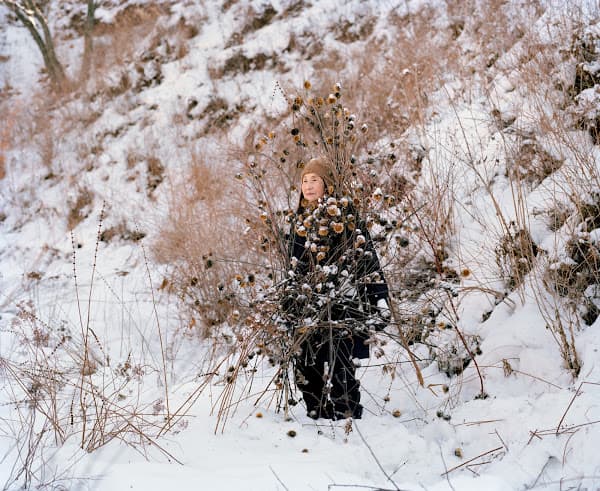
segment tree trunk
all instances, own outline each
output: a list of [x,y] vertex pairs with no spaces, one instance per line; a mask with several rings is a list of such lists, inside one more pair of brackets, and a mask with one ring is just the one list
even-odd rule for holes
[[[6,0],[0,3],[5,4],[17,17],[30,32],[43,57],[45,66],[54,88],[58,90],[62,88],[66,81],[66,77],[62,66],[56,56],[52,37],[45,18],[35,3],[31,0],[25,0],[22,5],[14,1]],[[36,20],[41,29],[41,33],[36,24]]]
[[84,28],[84,49],[80,79],[81,82],[88,79],[92,62],[93,46],[93,31],[95,24],[95,12],[97,5],[96,1],[92,0],[87,0],[87,13]]

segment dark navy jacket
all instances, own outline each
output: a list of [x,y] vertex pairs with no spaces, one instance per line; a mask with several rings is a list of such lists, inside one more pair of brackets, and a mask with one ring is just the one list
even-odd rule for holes
[[369,358],[369,347],[365,343],[369,336],[368,331],[369,327],[384,328],[376,306],[378,300],[388,298],[388,288],[371,238],[365,223],[357,218],[352,231],[346,226],[342,233],[329,232],[327,242],[328,251],[318,261],[316,257],[316,253],[305,247],[307,238],[299,235],[293,226],[290,236],[290,258],[297,260],[294,270],[293,286],[289,289],[290,295],[285,308],[292,309],[294,317],[300,319],[311,317],[325,323],[336,323],[351,330],[354,345],[352,356],[358,358]]

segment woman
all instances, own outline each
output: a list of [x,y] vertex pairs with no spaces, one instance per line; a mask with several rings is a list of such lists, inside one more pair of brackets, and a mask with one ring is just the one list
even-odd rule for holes
[[339,419],[349,417],[362,418],[359,384],[356,379],[353,358],[369,358],[369,348],[365,341],[370,337],[369,329],[383,329],[389,314],[386,302],[388,291],[379,262],[365,223],[359,219],[350,198],[336,196],[332,168],[322,156],[308,161],[302,172],[300,203],[292,225],[290,240],[290,282],[283,302],[284,314],[294,322],[300,341],[299,353],[296,358],[295,377],[306,404],[308,416],[315,418]]

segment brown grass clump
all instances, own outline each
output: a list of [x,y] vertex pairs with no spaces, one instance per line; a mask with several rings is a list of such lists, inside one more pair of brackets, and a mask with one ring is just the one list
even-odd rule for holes
[[234,182],[233,176],[223,171],[223,166],[213,166],[205,155],[194,154],[186,179],[179,183],[171,185],[168,219],[162,224],[158,239],[151,248],[156,259],[171,266],[171,273],[168,280],[172,288],[189,308],[193,316],[198,317],[202,322],[193,324],[194,331],[198,330],[201,337],[218,336],[222,334],[213,327],[220,326],[228,320],[232,313],[235,297],[232,291],[236,275],[244,272],[246,268],[239,268],[240,263],[233,262],[237,258],[242,262],[245,255],[244,237],[240,235],[237,217],[242,213],[237,197],[232,197],[230,183]]
[[390,20],[395,27],[393,44],[389,46],[388,41],[376,39],[371,40],[367,47],[354,55],[358,58],[358,69],[356,79],[349,82],[347,89],[348,97],[347,104],[354,107],[363,119],[369,121],[373,137],[391,133],[400,135],[409,127],[422,128],[428,118],[429,94],[439,88],[440,81],[449,73],[457,70],[461,66],[458,62],[458,44],[451,42],[451,32],[439,32],[436,36],[432,36],[431,25],[431,17],[436,15],[434,11],[423,9],[416,14],[408,17],[395,17]]
[[89,216],[92,210],[92,206],[94,197],[93,193],[85,187],[78,187],[76,195],[74,199],[70,200],[68,204],[67,227],[69,230],[73,230],[79,223]]
[[496,261],[507,283],[507,287],[512,290],[518,287],[522,284],[525,277],[533,267],[535,259],[538,253],[538,247],[532,239],[528,230],[524,229],[511,231],[501,238],[500,242],[496,249]]
[[10,126],[9,120],[6,120],[8,124],[0,130],[0,180],[6,176],[6,159],[5,155],[9,147]]
[[476,44],[477,48],[468,54],[472,59],[469,65],[476,72],[485,75],[501,56],[508,51],[523,37],[533,22],[543,11],[543,7],[540,1],[534,0],[518,4],[501,0],[469,0],[458,2],[449,2],[447,7],[454,39],[459,41],[464,38],[473,40]]
[[147,170],[147,185],[148,193],[152,194],[155,189],[163,182],[164,176],[164,166],[158,158],[150,156],[146,158]]
[[100,22],[94,27],[93,34],[96,40],[94,50],[94,66],[97,70],[102,71],[111,66],[122,66],[125,60],[131,59],[139,45],[131,40],[143,40],[154,30],[161,16],[168,14],[168,10],[159,4],[153,3],[145,6],[133,5],[128,6],[119,12],[111,23],[107,24]]
[[20,111],[20,107],[14,107],[10,109],[2,109],[2,114],[0,117],[4,124],[0,128],[0,180],[6,176],[6,153],[11,149]]
[[108,227],[103,229],[100,235],[100,241],[105,242],[110,242],[116,239],[127,241],[137,242],[144,238],[146,234],[138,230],[131,230],[123,220],[121,222],[113,226]]
[[534,140],[524,142],[517,151],[512,164],[507,166],[507,171],[512,179],[517,180],[524,180],[533,185],[537,185],[562,167],[563,162],[555,158],[546,151]]

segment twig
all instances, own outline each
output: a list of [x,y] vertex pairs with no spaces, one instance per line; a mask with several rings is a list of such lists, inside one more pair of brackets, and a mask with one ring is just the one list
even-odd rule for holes
[[[423,388],[424,384],[424,381],[422,373],[417,363],[416,358],[414,354],[410,348],[408,341],[398,322],[398,334],[400,338],[401,343],[403,347],[408,354],[410,361],[414,368],[419,383]],[[394,320],[400,319],[396,311],[394,304],[391,300],[388,302],[389,308]]]
[[330,490],[334,488],[351,488],[355,489],[357,488],[368,489],[376,491],[396,491],[388,488],[383,488],[375,486],[366,485],[346,484],[329,484],[328,486],[328,490]]
[[396,491],[401,491],[390,475],[388,474],[381,464],[379,460],[370,446],[360,431],[355,421],[354,423],[354,427],[359,435],[361,439],[369,451],[378,466],[389,482],[394,485]]
[[503,419],[495,419],[493,420],[483,420],[479,421],[467,422],[454,425],[457,427],[463,425],[468,426],[473,426],[483,424],[487,424],[495,422],[504,421]]
[[580,395],[580,391],[583,385],[585,384],[596,385],[600,385],[600,383],[588,382],[584,381],[580,383],[580,384],[572,398],[563,415],[556,429],[556,435],[558,435],[563,422],[567,414],[575,400],[578,395]]
[[438,445],[441,459],[445,469],[446,469],[445,473],[441,475],[445,475],[447,481],[450,488],[454,491],[455,491],[455,489],[452,484],[450,480],[448,475],[450,471],[447,470],[447,466],[444,458],[443,453],[441,446],[442,445]]
[[166,423],[170,426],[171,419],[171,415],[169,397],[169,388],[167,376],[167,369],[166,350],[164,344],[162,330],[161,330],[159,317],[157,309],[157,303],[155,297],[149,265],[145,250],[143,243],[140,243],[150,287],[151,297],[152,295],[153,310],[156,320],[158,335],[160,344],[163,369],[163,378],[165,398],[165,403],[167,411],[167,419]]
[[582,386],[585,382],[581,382],[575,393],[571,399],[567,407],[560,420],[556,429],[556,435],[558,435],[563,422],[567,414],[575,400],[576,397],[580,394],[580,390]]
[[564,466],[566,463],[566,458],[568,447],[570,441],[577,432],[579,430],[577,430],[570,434],[564,447],[563,454],[562,465]]
[[441,475],[443,476],[448,474],[453,471],[462,467],[484,456],[489,454],[503,449],[503,447],[501,446],[494,449],[485,452],[463,463],[448,470],[444,473]]
[[540,478],[553,457],[551,456],[550,455],[540,471],[534,482],[531,487],[532,488],[536,486]]
[[283,487],[286,491],[289,491],[289,489],[283,482],[279,477],[272,467],[273,466],[269,466],[269,468],[277,480]]
[[513,373],[516,373],[524,375],[540,381],[558,389],[564,389],[564,387],[559,386],[553,383],[543,379],[537,376],[530,374],[526,372],[523,372],[517,369],[513,369]]
[[499,434],[496,428],[495,431],[495,432],[498,437],[508,453],[509,449],[505,442],[504,441]]

